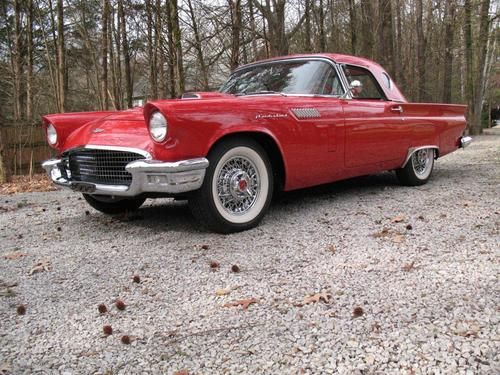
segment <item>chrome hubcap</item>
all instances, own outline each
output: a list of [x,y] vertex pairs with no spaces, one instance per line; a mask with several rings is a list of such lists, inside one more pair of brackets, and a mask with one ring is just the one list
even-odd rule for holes
[[259,192],[260,184],[260,179],[256,167],[249,159],[242,157],[234,157],[225,162],[220,171],[217,177],[217,195],[220,202],[226,211],[232,214],[244,214],[252,207],[256,200]]
[[412,158],[412,162],[413,168],[416,174],[421,176],[426,174],[431,165],[432,165],[433,151],[428,149],[423,149],[417,151],[413,153]]

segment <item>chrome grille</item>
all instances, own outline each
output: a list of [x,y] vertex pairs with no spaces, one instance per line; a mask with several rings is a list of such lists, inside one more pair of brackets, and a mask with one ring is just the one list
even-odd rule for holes
[[63,159],[71,174],[70,179],[76,181],[110,185],[130,185],[132,180],[132,175],[125,170],[125,166],[129,163],[136,160],[145,159],[143,155],[131,152],[100,149],[76,149],[68,152],[63,155]]

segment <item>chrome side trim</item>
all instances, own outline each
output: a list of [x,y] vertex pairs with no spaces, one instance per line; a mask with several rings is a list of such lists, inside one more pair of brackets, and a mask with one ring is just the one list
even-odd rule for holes
[[[404,168],[410,159],[413,153],[419,150],[430,148],[435,149],[439,152],[439,147],[435,145],[423,145],[425,146],[411,147],[408,150],[408,152],[404,162],[401,167],[402,168]],[[435,155],[435,158],[437,158],[437,155]]]
[[470,145],[473,139],[472,138],[472,137],[467,136],[463,136],[460,138],[460,142],[459,147],[461,148],[465,148]]

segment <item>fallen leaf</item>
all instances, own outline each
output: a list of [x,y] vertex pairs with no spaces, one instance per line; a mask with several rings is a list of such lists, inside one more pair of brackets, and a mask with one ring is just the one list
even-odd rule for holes
[[396,234],[392,237],[392,241],[395,243],[401,243],[403,242],[405,238],[403,234]]
[[217,289],[215,293],[218,296],[224,296],[230,294],[231,290],[232,289],[226,288],[228,289]]
[[249,305],[256,303],[258,303],[258,301],[254,298],[249,298],[251,299],[246,299],[229,302],[223,305],[223,307],[236,307],[241,305],[243,309],[248,309]]
[[173,375],[189,375],[189,374],[188,370],[184,369],[182,370],[180,370],[173,373]]
[[389,229],[388,228],[384,228],[379,232],[377,232],[371,235],[375,238],[379,238],[386,237],[390,235]]
[[405,219],[406,218],[402,215],[398,215],[393,218],[392,218],[391,222],[396,223],[403,222]]
[[331,245],[328,247],[328,251],[332,253],[336,253],[337,249],[335,245]]
[[5,375],[10,373],[11,371],[11,366],[7,363],[1,363],[0,366],[0,374],[5,374]]
[[405,272],[409,272],[414,269],[415,269],[415,265],[414,267],[415,262],[413,260],[411,263],[405,264],[402,268]]
[[35,273],[46,271],[50,271],[52,267],[51,264],[50,260],[46,259],[44,259],[34,264],[30,270],[29,273],[30,276],[34,274]]
[[319,302],[322,300],[324,301],[322,302],[328,303],[331,297],[331,295],[326,292],[321,292],[323,293],[318,293],[311,295],[306,296],[304,299],[304,304],[315,303]]
[[0,296],[3,297],[14,297],[18,294],[15,291],[9,288],[4,289],[0,290]]
[[19,251],[13,251],[3,255],[3,256],[5,259],[14,260],[28,255],[27,253]]
[[14,281],[15,282],[8,282],[1,280],[0,281],[0,287],[4,287],[8,288],[17,286],[18,284],[18,283]]
[[85,351],[87,352],[82,352],[81,351],[80,356],[85,357],[91,357],[95,356],[99,354],[99,352],[93,351]]

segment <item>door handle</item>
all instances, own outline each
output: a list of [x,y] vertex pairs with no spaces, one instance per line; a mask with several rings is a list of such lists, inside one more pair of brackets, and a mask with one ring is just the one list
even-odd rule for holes
[[403,113],[403,109],[401,105],[399,105],[391,107],[391,112],[397,112],[401,114]]

